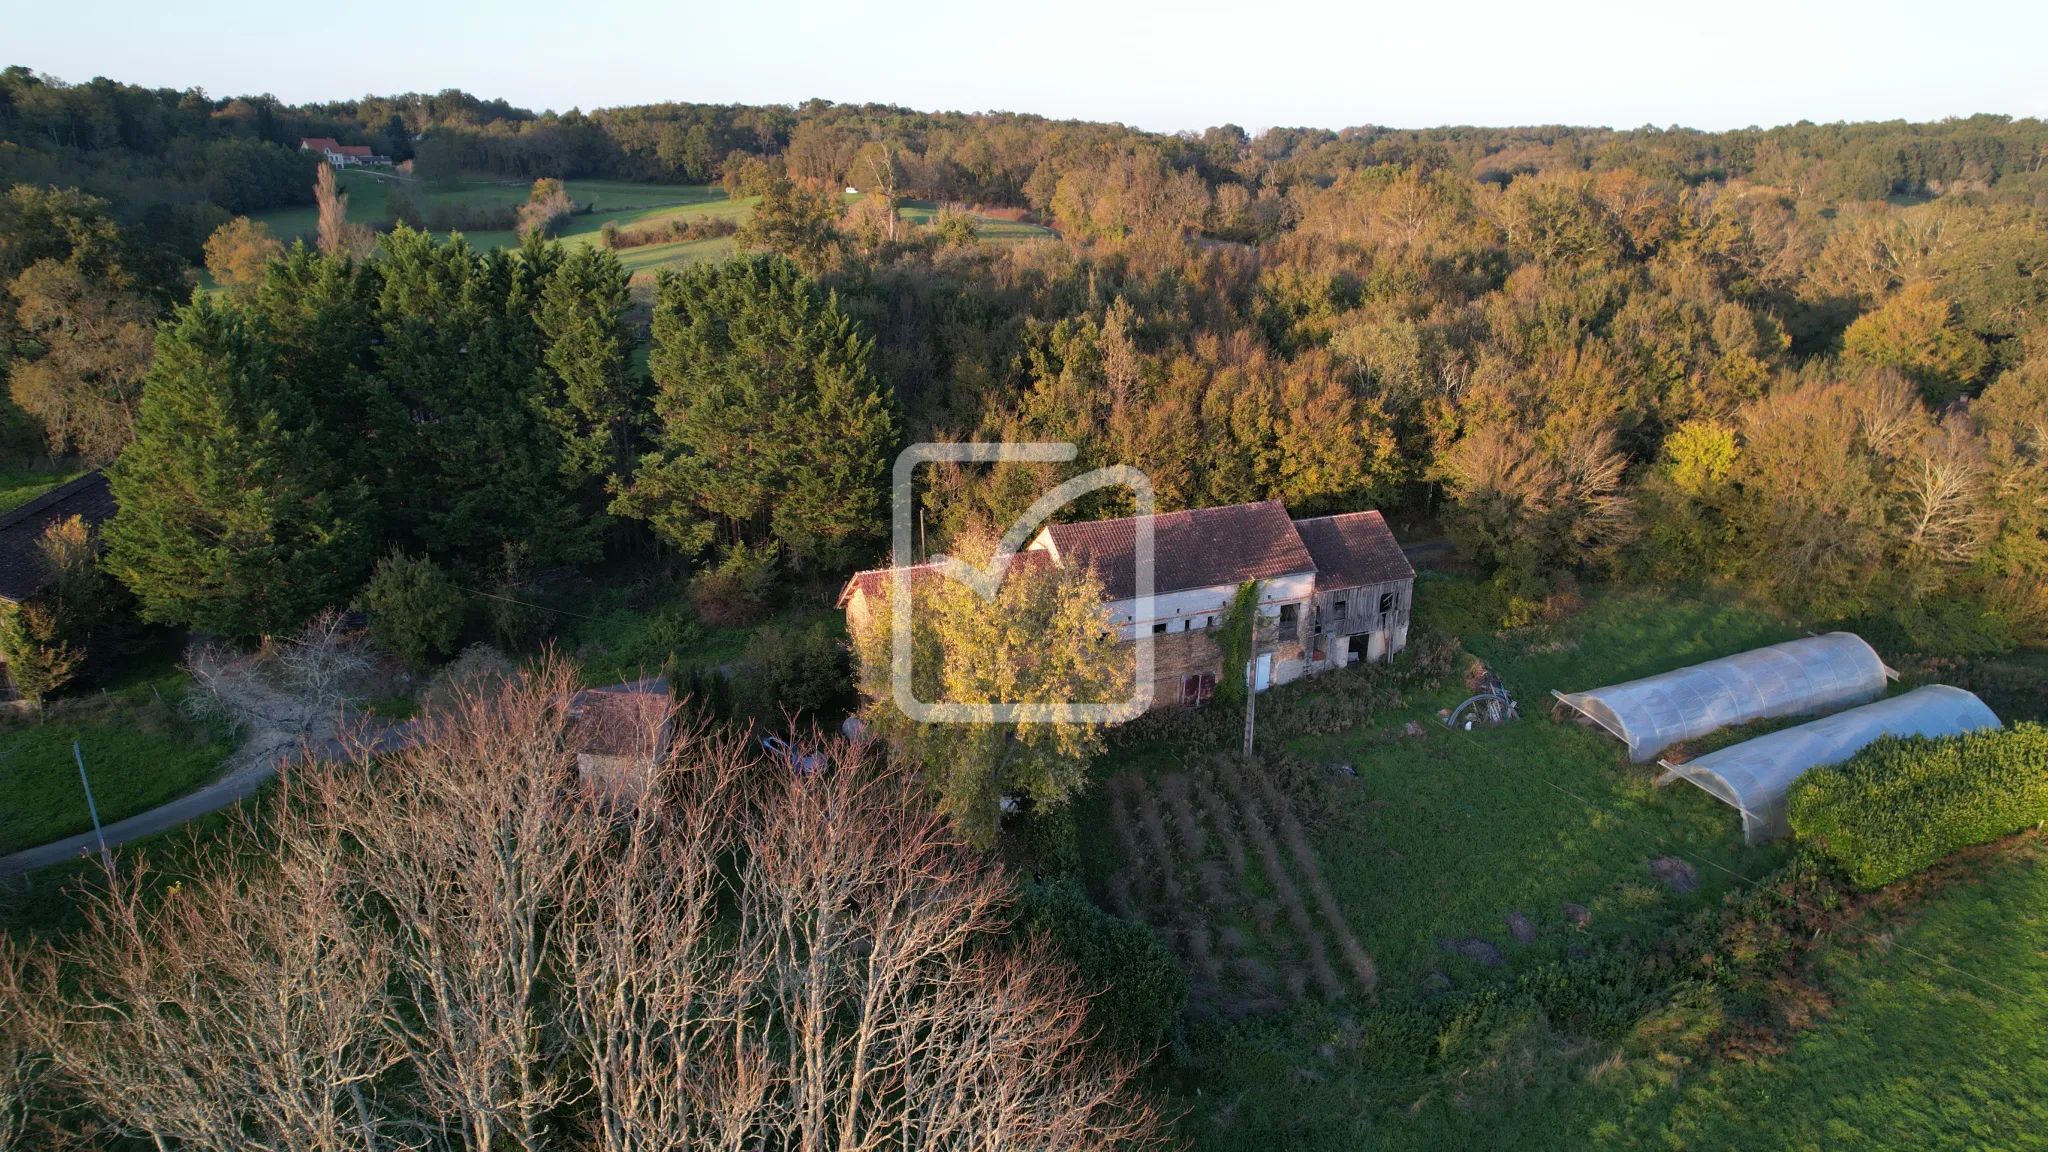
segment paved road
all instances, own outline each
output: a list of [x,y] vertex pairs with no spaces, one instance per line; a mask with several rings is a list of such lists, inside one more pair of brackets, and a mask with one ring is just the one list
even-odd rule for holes
[[[296,750],[260,766],[239,771],[211,785],[150,810],[104,826],[105,841],[109,847],[165,831],[187,821],[228,806],[252,795],[275,774],[280,765],[299,756]],[[98,840],[90,831],[0,858],[0,877],[31,871],[96,853]],[[413,725],[409,722],[382,728],[370,742],[375,752],[389,752],[411,740]],[[326,758],[344,755],[344,743],[330,739],[314,749],[314,755]]]

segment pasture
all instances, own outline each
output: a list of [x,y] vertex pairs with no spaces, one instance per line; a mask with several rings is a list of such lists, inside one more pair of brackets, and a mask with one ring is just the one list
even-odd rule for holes
[[[578,209],[557,235],[567,244],[594,245],[607,223],[624,230],[644,230],[702,220],[728,220],[737,225],[749,217],[758,198],[730,199],[717,187],[572,180],[563,185]],[[457,213],[508,210],[526,200],[532,182],[493,179],[414,183],[413,199],[424,209]],[[622,248],[620,262],[633,274],[728,258],[736,250],[730,235]],[[387,195],[397,177],[361,170],[344,170],[338,176],[340,189],[349,196],[349,220],[381,229],[392,218]],[[317,209],[307,205],[252,214],[288,246],[295,238],[313,242],[317,231]],[[985,242],[1012,243],[1050,236],[1050,230],[1035,225],[977,215],[977,230]],[[463,235],[472,247],[487,250],[518,246],[518,235],[510,229],[464,230]],[[909,200],[898,207],[899,218],[915,225],[928,225],[938,217],[939,205]]]

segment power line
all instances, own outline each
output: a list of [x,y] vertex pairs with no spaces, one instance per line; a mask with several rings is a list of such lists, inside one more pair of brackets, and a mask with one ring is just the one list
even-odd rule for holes
[[566,610],[523,601],[497,594],[469,588],[459,585],[454,585],[457,589],[474,595],[497,600],[540,611],[569,616],[601,623],[603,618],[591,616]]

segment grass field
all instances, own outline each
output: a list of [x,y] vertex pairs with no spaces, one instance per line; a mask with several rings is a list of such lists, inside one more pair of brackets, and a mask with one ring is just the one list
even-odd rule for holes
[[176,684],[161,698],[147,686],[54,703],[46,719],[27,717],[6,721],[0,732],[0,853],[7,853],[89,830],[91,822],[72,749],[73,739],[80,743],[102,824],[122,819],[191,791],[215,773],[230,747],[185,721],[174,708],[179,689]]
[[[1037,225],[982,216],[975,216],[978,235],[984,240],[1000,242],[1017,242],[1051,237],[1053,233],[1050,229]],[[941,208],[937,203],[926,201],[906,201],[899,206],[898,214],[901,219],[921,225],[929,225],[937,219]]]
[[0,469],[0,513],[11,511],[81,474],[73,472],[58,473],[10,469]]
[[[610,181],[566,181],[565,188],[578,207],[593,206],[595,210],[573,215],[558,236],[567,243],[593,245],[606,222],[624,229],[652,227],[672,219],[721,218],[743,223],[758,198],[728,199],[720,188],[705,186],[647,185]],[[466,204],[476,207],[505,207],[525,202],[531,183],[488,178],[419,185],[415,197],[424,204]],[[653,271],[730,257],[735,248],[730,236],[622,249],[619,258],[629,272]],[[344,171],[339,175],[341,189],[349,195],[349,220],[379,227],[388,221],[387,192],[391,178],[363,171]],[[312,242],[317,228],[317,211],[310,206],[255,213],[287,245],[296,237]],[[1050,236],[1050,230],[1034,225],[976,217],[981,238],[996,242],[1014,242]],[[514,231],[466,231],[463,236],[474,247],[486,250],[518,246]],[[927,225],[938,214],[938,205],[913,200],[898,207],[901,219]]]
[[1707,1148],[1857,1148],[1905,1150],[2048,1147],[2048,977],[2048,853],[2040,836],[2029,835],[1974,867],[1901,923],[1872,925],[1875,941],[1850,933],[1822,959],[1821,974],[1840,1007],[1781,1055],[1759,1063],[1710,1068],[1675,1092],[1658,1092],[1638,1102],[1619,1086],[1602,1101],[1626,1118],[1609,1129],[1616,1143],[1630,1130],[1675,1146]]
[[[1213,821],[1202,801],[1199,758],[1148,746],[1113,752],[1081,814],[1083,861],[1090,889],[1105,906],[1146,919],[1178,953],[1200,993],[1204,958],[1228,975],[1240,952],[1283,975],[1278,994],[1259,1001],[1256,987],[1234,986],[1235,1024],[1196,1001],[1174,1055],[1159,1066],[1159,1085],[1186,1114],[1179,1131],[1198,1149],[1705,1147],[1815,1147],[1895,1139],[1896,1147],[2029,1146],[2019,1133],[2041,1133],[2042,1104],[1998,1078],[2038,1079],[2045,1057],[2048,889],[2035,858],[2012,864],[1975,891],[1945,893],[1901,942],[1958,964],[1982,949],[2004,996],[1922,963],[1910,978],[1867,950],[1828,953],[1822,968],[1842,1007],[1779,1059],[1755,1065],[1706,1061],[1695,1038],[1717,1018],[1681,985],[1625,1037],[1598,1042],[1558,1030],[1538,1012],[1480,1013],[1436,1037],[1437,1056],[1399,1068],[1358,1021],[1422,1017],[1577,956],[1617,955],[1700,913],[1789,858],[1787,846],[1745,847],[1737,813],[1693,787],[1653,788],[1651,769],[1628,764],[1617,743],[1595,730],[1547,719],[1548,693],[1626,680],[1797,635],[1781,621],[1723,595],[1620,588],[1595,591],[1584,610],[1562,623],[1497,634],[1485,625],[1470,584],[1427,576],[1417,589],[1419,622],[1452,630],[1510,685],[1526,715],[1502,729],[1447,732],[1433,715],[1466,695],[1462,682],[1374,717],[1371,727],[1290,742],[1289,751],[1314,764],[1350,763],[1357,779],[1338,778],[1334,813],[1293,850],[1272,802],[1262,804],[1282,867],[1263,864],[1247,836],[1241,875],[1213,847],[1206,862],[1172,846],[1262,819],[1216,787],[1229,814]],[[1242,885],[1238,906],[1290,903],[1267,876],[1297,888],[1306,917],[1168,915],[1156,888],[1164,859],[1197,908],[1206,884]],[[1378,990],[1368,999],[1345,986],[1343,931],[1354,935],[1377,967]],[[1651,873],[1657,856],[1689,862],[1698,888],[1682,894]],[[1321,964],[1337,970],[1337,987],[1287,980],[1288,967],[1314,976]],[[1322,886],[1336,907],[1324,915],[1314,889]],[[1718,734],[1706,745],[1738,740],[1754,731]],[[1985,1034],[1982,1050],[1958,1038]],[[1410,719],[1426,734],[1400,735]]]

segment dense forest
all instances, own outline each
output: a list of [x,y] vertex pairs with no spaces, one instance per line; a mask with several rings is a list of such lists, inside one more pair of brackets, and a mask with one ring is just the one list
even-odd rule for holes
[[[687,555],[780,552],[783,563],[839,570],[876,557],[879,507],[866,490],[894,440],[954,436],[1074,439],[1084,466],[1119,460],[1147,469],[1168,508],[1277,497],[1304,515],[1378,505],[1432,512],[1499,585],[1504,617],[1526,616],[1574,580],[1626,571],[1669,579],[1736,575],[1816,619],[1882,617],[1931,649],[2005,647],[2048,630],[2043,462],[2048,360],[2039,270],[2048,257],[2048,124],[1989,116],[1931,124],[1800,125],[1723,133],[1557,128],[1145,133],[1115,125],[810,102],[797,107],[670,105],[539,115],[453,91],[310,106],[49,79],[15,67],[0,85],[9,202],[0,267],[15,287],[10,392],[56,450],[111,457],[131,433],[146,441],[120,474],[142,476],[154,418],[134,335],[164,319],[151,387],[165,395],[195,374],[216,388],[245,328],[309,429],[342,457],[322,498],[371,508],[333,596],[385,546],[415,547],[472,569],[586,558],[612,515],[643,523]],[[175,265],[227,214],[311,196],[313,164],[293,148],[306,132],[365,142],[434,172],[708,182],[762,197],[742,245],[796,265],[663,278],[651,328],[628,324],[624,277],[608,253],[470,253],[400,231],[372,259],[294,254],[247,291],[185,307]],[[446,491],[400,493],[391,477],[415,475],[392,434],[364,435],[381,402],[441,436],[422,391],[458,387],[425,364],[461,355],[465,432],[501,446],[501,475],[424,441],[420,466],[448,474]],[[1058,230],[1052,243],[976,244],[971,227],[904,228],[875,206],[912,198],[1022,212]],[[940,478],[941,530],[1008,516],[1044,477]],[[852,464],[835,477],[785,474],[848,418]],[[801,385],[758,379],[790,342],[817,373]],[[486,364],[462,340],[456,313],[486,326],[508,359]],[[726,317],[782,310],[812,300],[787,319],[726,328]],[[747,485],[710,461],[743,457],[763,470]],[[628,344],[652,338],[651,379],[631,367]],[[434,329],[440,351],[398,334],[406,324]],[[776,506],[786,484],[819,494]],[[840,186],[872,193],[846,209]],[[732,406],[715,418],[694,396]]]

